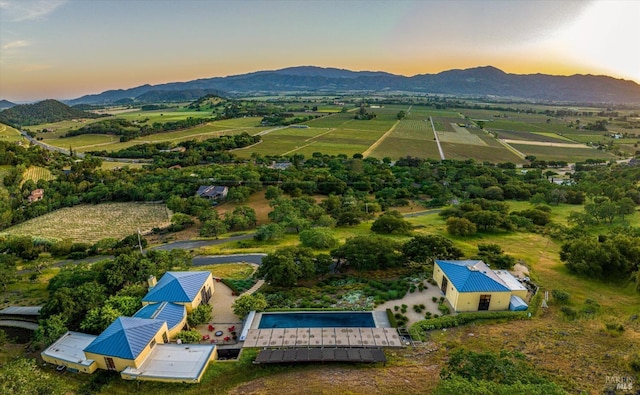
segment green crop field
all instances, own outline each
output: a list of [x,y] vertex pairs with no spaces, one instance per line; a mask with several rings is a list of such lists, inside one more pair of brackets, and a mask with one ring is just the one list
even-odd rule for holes
[[36,184],[38,180],[43,180],[47,181],[55,179],[55,178],[49,169],[41,167],[35,166],[30,166],[23,174],[23,178],[22,183],[28,180],[33,180]]
[[104,238],[121,238],[139,231],[146,232],[155,227],[161,227],[169,224],[170,214],[165,205],[128,203],[108,203],[96,205],[84,205],[61,209],[30,220],[7,229],[3,232],[8,234],[25,235],[50,239],[59,239],[62,235],[76,242],[89,242],[93,243]]

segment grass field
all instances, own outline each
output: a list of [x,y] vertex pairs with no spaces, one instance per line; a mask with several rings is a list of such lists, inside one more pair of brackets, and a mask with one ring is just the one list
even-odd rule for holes
[[61,209],[30,220],[5,230],[5,234],[28,235],[54,239],[68,238],[78,242],[95,242],[104,238],[121,238],[139,231],[146,232],[155,227],[161,227],[169,224],[170,214],[164,205],[128,203],[107,203],[98,205],[85,205]]
[[13,142],[16,141],[20,141],[24,140],[24,139],[18,130],[10,126],[3,124],[0,123],[0,140],[5,141]]
[[201,140],[216,137],[223,135],[238,134],[245,132],[253,135],[268,128],[262,127],[257,127],[254,125],[259,125],[261,118],[257,117],[251,118],[242,118],[219,121],[189,129],[155,134],[141,137],[136,139],[120,143],[119,136],[107,135],[90,134],[64,138],[59,137],[65,133],[47,133],[43,135],[45,143],[54,146],[67,149],[70,147],[79,152],[95,151],[100,150],[115,151],[135,145],[146,143],[171,142],[175,143],[192,139]]

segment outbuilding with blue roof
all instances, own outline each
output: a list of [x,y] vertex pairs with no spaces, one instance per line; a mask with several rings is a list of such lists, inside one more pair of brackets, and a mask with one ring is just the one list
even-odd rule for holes
[[435,260],[433,277],[447,300],[456,312],[488,310],[493,311],[508,310],[512,294],[526,296],[526,288],[519,284],[515,278],[505,271],[496,272],[491,269],[481,260],[463,260],[455,261]]
[[193,272],[166,272],[159,281],[155,282],[155,278],[150,278],[149,282],[150,290],[142,300],[143,305],[165,302],[169,302],[184,305],[188,313],[201,304],[208,303],[214,291],[213,277],[209,271],[195,271]]

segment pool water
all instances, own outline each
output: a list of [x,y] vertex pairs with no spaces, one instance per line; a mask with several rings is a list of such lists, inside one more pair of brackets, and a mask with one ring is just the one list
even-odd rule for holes
[[340,327],[360,327],[375,328],[375,323],[371,312],[298,312],[296,313],[263,313],[258,328],[260,329],[283,328],[317,328]]

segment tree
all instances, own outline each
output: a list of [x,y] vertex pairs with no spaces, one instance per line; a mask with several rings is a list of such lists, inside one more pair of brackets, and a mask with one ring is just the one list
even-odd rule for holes
[[499,269],[511,269],[515,264],[515,259],[511,256],[505,254],[500,246],[496,244],[488,243],[490,244],[478,244],[478,253],[477,258],[483,260],[487,264],[492,267]]
[[402,120],[406,116],[406,112],[402,110],[397,113],[397,118],[398,120]]
[[406,234],[410,232],[412,227],[410,223],[403,218],[401,214],[397,211],[393,210],[385,213],[377,218],[372,225],[371,228],[372,232],[390,234],[394,233],[399,234]]
[[299,279],[307,279],[312,277],[315,273],[315,259],[311,249],[304,247],[286,247],[277,250],[264,257],[261,265],[256,274],[274,285],[278,286],[289,287],[294,286]]
[[183,230],[188,228],[194,224],[193,218],[188,215],[180,213],[174,213],[171,218],[171,224],[169,228],[170,231],[175,232]]
[[359,271],[385,269],[400,266],[404,261],[401,251],[401,245],[396,241],[383,237],[375,235],[369,236],[359,236],[348,239],[345,244],[331,251],[331,256],[338,260],[338,267],[345,266]]
[[272,200],[281,197],[282,193],[282,191],[279,187],[275,186],[267,186],[265,194],[265,198],[268,200]]
[[228,231],[228,227],[225,221],[217,219],[213,219],[205,221],[200,230],[200,236],[207,237],[214,237],[218,238],[219,235],[224,233]]
[[132,316],[142,307],[141,302],[141,298],[139,297],[123,295],[115,295],[109,297],[105,302],[105,306],[108,306],[116,310],[121,314],[118,315],[128,316]]
[[332,231],[326,228],[313,228],[300,232],[299,237],[301,242],[303,246],[318,249],[333,248],[338,245],[338,240],[334,237]]
[[247,201],[251,194],[251,190],[249,187],[241,186],[237,186],[229,189],[227,196],[227,200],[234,203],[243,203]]
[[477,231],[476,225],[472,222],[465,218],[449,217],[446,222],[447,226],[447,232],[452,235],[465,237],[468,236],[473,236]]
[[259,227],[254,235],[254,239],[257,241],[264,241],[277,240],[283,238],[285,234],[284,228],[280,225],[275,223],[266,224]]
[[0,371],[0,393],[18,395],[31,395],[35,394],[42,395],[61,395],[67,393],[63,381],[59,378],[52,375],[40,369],[34,359],[19,358],[10,361],[4,365]]
[[255,293],[253,294],[248,294],[242,295],[235,300],[232,305],[232,308],[235,315],[243,319],[250,311],[262,311],[267,308],[268,304],[264,294],[260,293]]
[[437,235],[420,235],[413,238],[402,246],[402,251],[406,259],[413,262],[417,262],[427,264],[433,264],[435,259],[440,259],[444,260],[453,259],[458,259],[463,256],[462,251],[454,245],[452,241],[444,237]]
[[211,321],[212,313],[212,309],[211,305],[207,304],[202,304],[197,307],[187,316],[187,320],[189,327],[194,327]]
[[34,334],[35,341],[41,343],[46,347],[53,343],[65,333],[68,331],[66,324],[67,324],[67,320],[61,313],[56,315],[53,315],[43,320],[40,320],[39,325]]
[[640,255],[640,237],[623,234],[615,234],[597,238],[590,236],[586,236],[567,241],[561,246],[560,257],[572,272],[594,278],[624,278],[639,269]]
[[88,312],[79,327],[83,330],[95,334],[100,334],[120,316],[123,315],[120,311],[110,306],[106,305],[99,308],[94,308],[88,311]]
[[499,227],[503,222],[503,218],[498,212],[486,210],[482,210],[478,211],[473,211],[465,213],[464,217],[475,224],[479,227],[486,231]]

